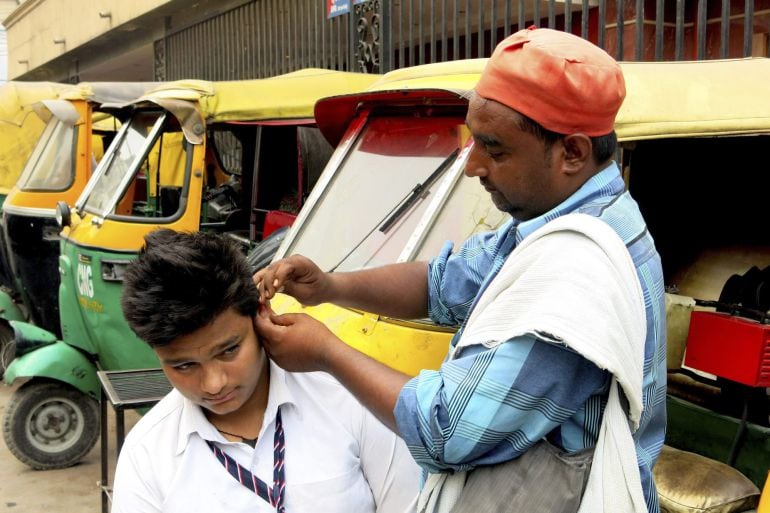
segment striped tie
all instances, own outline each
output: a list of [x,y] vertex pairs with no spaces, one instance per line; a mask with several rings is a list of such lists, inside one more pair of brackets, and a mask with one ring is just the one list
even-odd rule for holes
[[220,449],[212,441],[205,441],[213,452],[215,456],[233,478],[240,482],[245,487],[276,508],[277,513],[285,513],[284,499],[285,489],[284,459],[285,453],[285,443],[280,408],[277,410],[274,442],[273,487],[268,487],[266,483],[236,462],[233,458]]

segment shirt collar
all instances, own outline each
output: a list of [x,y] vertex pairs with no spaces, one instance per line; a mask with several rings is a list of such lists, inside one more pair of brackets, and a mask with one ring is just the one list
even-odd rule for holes
[[[179,424],[178,439],[176,450],[176,455],[180,454],[186,449],[191,435],[195,433],[205,440],[226,443],[228,442],[207,419],[201,407],[182,396],[182,411]],[[291,382],[288,378],[288,373],[269,359],[270,379],[270,388],[264,417],[263,426],[274,423],[279,406],[293,408],[301,421],[302,420],[301,411],[297,406],[295,395],[291,389]],[[172,393],[179,394],[178,390],[173,390]]]
[[551,210],[535,218],[520,223],[514,219],[513,224],[516,228],[516,240],[517,244],[529,235],[549,222],[561,216],[575,211],[595,198],[622,193],[625,187],[616,162],[612,161],[611,163],[584,183],[578,190]]

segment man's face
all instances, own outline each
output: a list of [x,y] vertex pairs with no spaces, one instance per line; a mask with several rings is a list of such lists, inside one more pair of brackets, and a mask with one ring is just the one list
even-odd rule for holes
[[483,187],[489,192],[496,207],[522,221],[534,218],[556,206],[562,199],[563,191],[559,179],[559,156],[560,142],[549,147],[534,135],[521,130],[518,123],[522,118],[517,112],[499,103],[474,94],[470,102],[466,122],[475,141],[465,168],[465,174],[470,177],[478,177]]
[[254,396],[258,386],[265,386],[267,382],[266,365],[266,356],[259,343],[250,317],[241,315],[233,309],[229,309],[215,318],[213,322],[190,334],[177,338],[168,346],[155,348],[163,369],[171,384],[185,397],[216,415],[225,415],[236,411]]

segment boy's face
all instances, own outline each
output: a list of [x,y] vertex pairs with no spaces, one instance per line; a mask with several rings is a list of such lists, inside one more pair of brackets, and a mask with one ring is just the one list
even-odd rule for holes
[[216,415],[226,415],[238,410],[259,392],[258,387],[267,389],[266,356],[259,343],[250,317],[242,315],[230,308],[215,318],[213,322],[190,334],[176,338],[169,346],[155,348],[163,369],[171,384],[185,397]]

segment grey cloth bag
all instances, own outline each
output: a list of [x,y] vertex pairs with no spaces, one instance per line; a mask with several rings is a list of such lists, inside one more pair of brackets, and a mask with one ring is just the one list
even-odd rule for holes
[[462,492],[451,513],[574,513],[578,511],[590,471],[594,448],[586,449],[572,454],[568,454],[543,439],[518,458],[494,466],[480,467],[468,472]]

